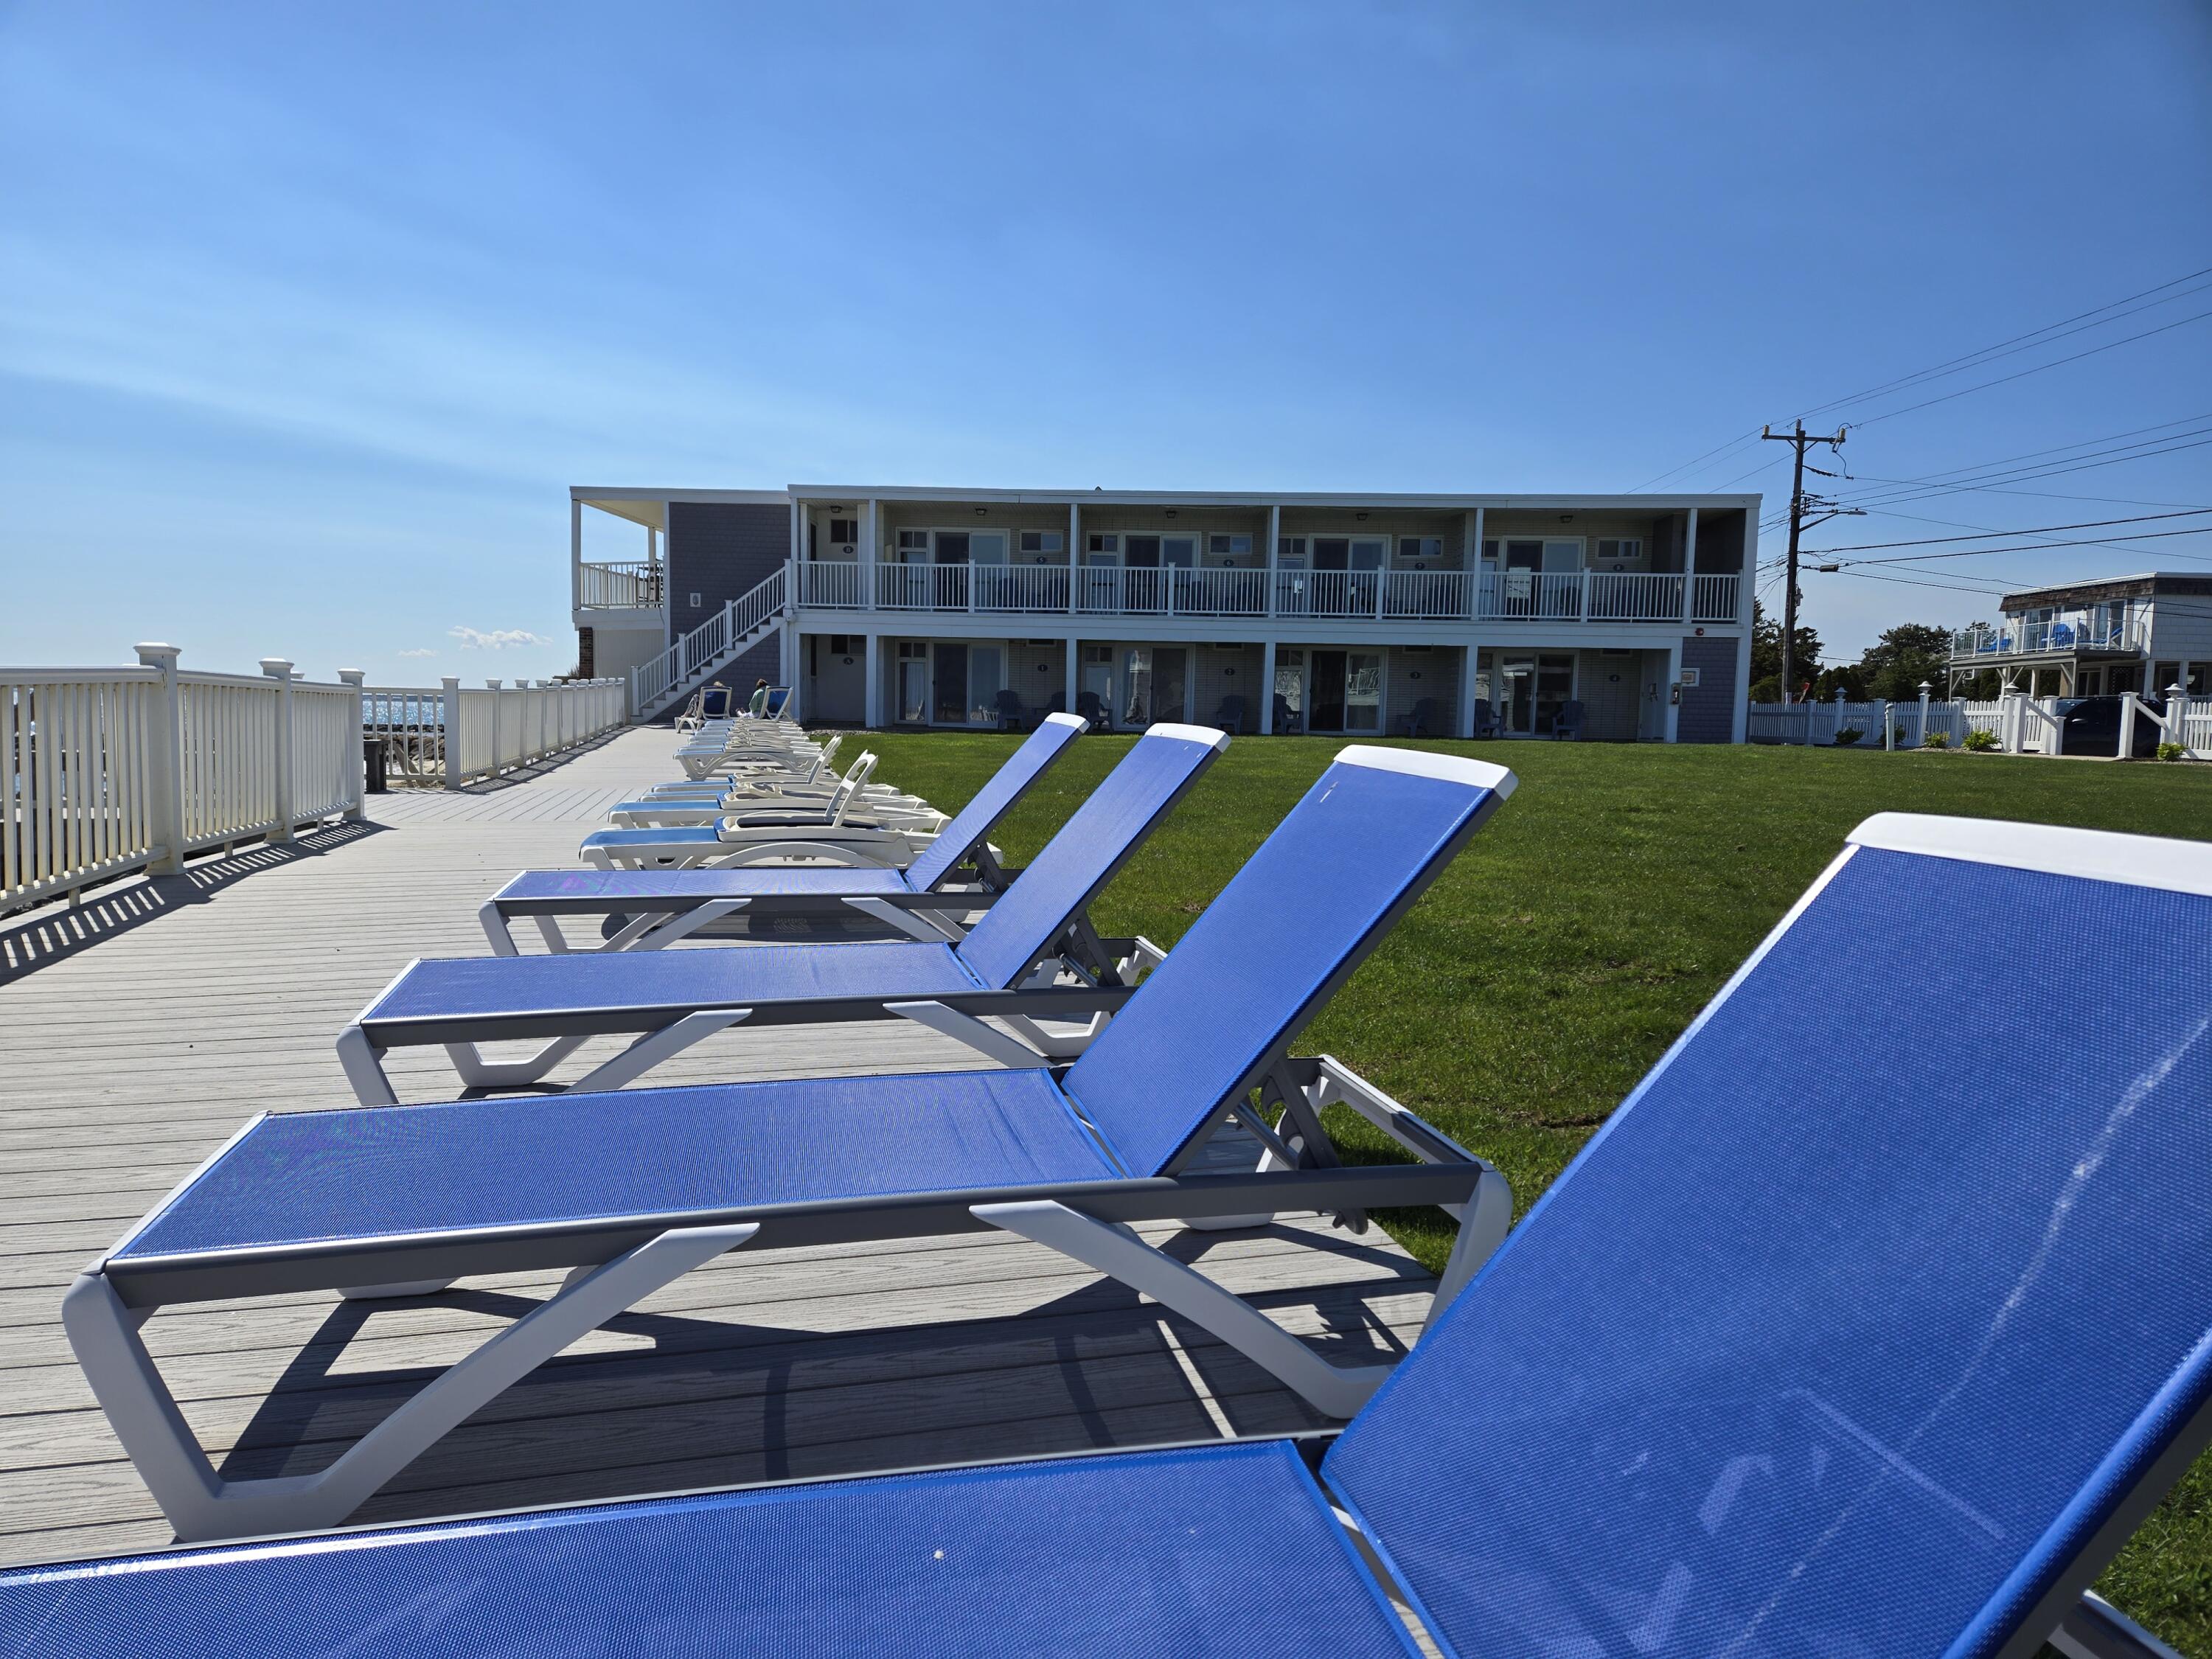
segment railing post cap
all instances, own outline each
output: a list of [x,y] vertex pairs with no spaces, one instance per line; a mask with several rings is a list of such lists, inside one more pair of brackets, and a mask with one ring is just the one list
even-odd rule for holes
[[456,676],[447,676],[442,678],[441,684],[444,688],[450,690],[458,690],[460,684],[459,678]]
[[273,678],[288,678],[295,665],[289,659],[275,657],[259,659],[259,665],[264,675]]
[[134,648],[143,665],[173,665],[181,653],[181,648],[173,645],[158,642],[138,643]]
[[364,684],[366,676],[364,669],[340,669],[336,671],[337,677],[341,683],[358,686]]

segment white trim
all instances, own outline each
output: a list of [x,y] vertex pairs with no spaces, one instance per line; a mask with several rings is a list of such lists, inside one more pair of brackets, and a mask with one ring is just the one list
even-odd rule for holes
[[1079,733],[1087,729],[1088,723],[1080,716],[1062,711],[1055,711],[1048,714],[1041,724],[1065,725],[1075,728]]
[[1517,786],[1517,778],[1510,769],[1489,762],[1443,753],[1360,744],[1341,749],[1334,758],[1336,763],[1437,779],[1494,791],[1501,799],[1509,798]]
[[1849,843],[1883,849],[2212,896],[2212,843],[2028,823],[1883,811],[1865,820],[1846,837]]
[[1161,722],[1147,727],[1143,735],[1146,737],[1163,737],[1203,743],[1218,750],[1225,749],[1230,742],[1229,735],[1216,728],[1180,723]]

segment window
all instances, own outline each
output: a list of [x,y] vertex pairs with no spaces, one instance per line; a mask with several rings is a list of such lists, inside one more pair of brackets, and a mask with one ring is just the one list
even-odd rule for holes
[[1118,535],[1092,533],[1087,538],[1087,551],[1092,554],[1117,554],[1120,550],[1120,538]]
[[1399,557],[1401,563],[1439,560],[1443,556],[1443,539],[1437,537],[1401,536],[1399,539]]
[[1595,543],[1595,557],[1600,565],[1625,565],[1640,562],[1643,552],[1643,542],[1641,538],[1600,538]]
[[829,540],[838,544],[857,544],[860,534],[859,520],[854,519],[833,518],[829,520]]
[[1249,534],[1217,532],[1209,535],[1207,547],[1208,555],[1215,556],[1247,556],[1252,552],[1253,538]]
[[1307,549],[1306,538],[1302,537],[1283,537],[1279,538],[1278,552],[1279,564],[1297,568],[1304,568]]
[[1037,556],[1037,562],[1042,562],[1041,556],[1060,554],[1064,550],[1065,544],[1063,533],[1056,531],[1024,531],[1020,533],[1019,548],[1022,555]]
[[927,532],[923,530],[900,530],[896,538],[899,562],[927,562],[929,539]]

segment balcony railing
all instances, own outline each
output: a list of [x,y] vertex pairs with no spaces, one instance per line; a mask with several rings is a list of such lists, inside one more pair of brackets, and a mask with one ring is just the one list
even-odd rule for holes
[[578,605],[583,608],[635,609],[660,609],[664,603],[665,589],[662,567],[655,562],[640,561],[619,562],[584,562],[580,567]]
[[[799,604],[809,608],[896,611],[1259,617],[1270,614],[1265,568],[978,564],[875,564],[808,561],[799,564]],[[1680,573],[1364,570],[1278,569],[1272,613],[1279,617],[1390,620],[1485,620],[1679,623],[1684,621],[1685,577]],[[1689,583],[1692,623],[1731,623],[1738,620],[1741,577],[1734,573],[1696,575]]]
[[1982,659],[2072,650],[2136,651],[2144,648],[2140,629],[2127,619],[2114,620],[2086,615],[2034,622],[2015,622],[2001,628],[1983,624],[1958,632],[1953,640],[1953,659]]

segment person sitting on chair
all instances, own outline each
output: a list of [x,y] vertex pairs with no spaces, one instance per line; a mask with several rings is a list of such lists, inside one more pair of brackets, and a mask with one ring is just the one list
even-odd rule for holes
[[765,717],[770,687],[769,679],[763,678],[757,679],[747,707],[747,714],[753,718]]

